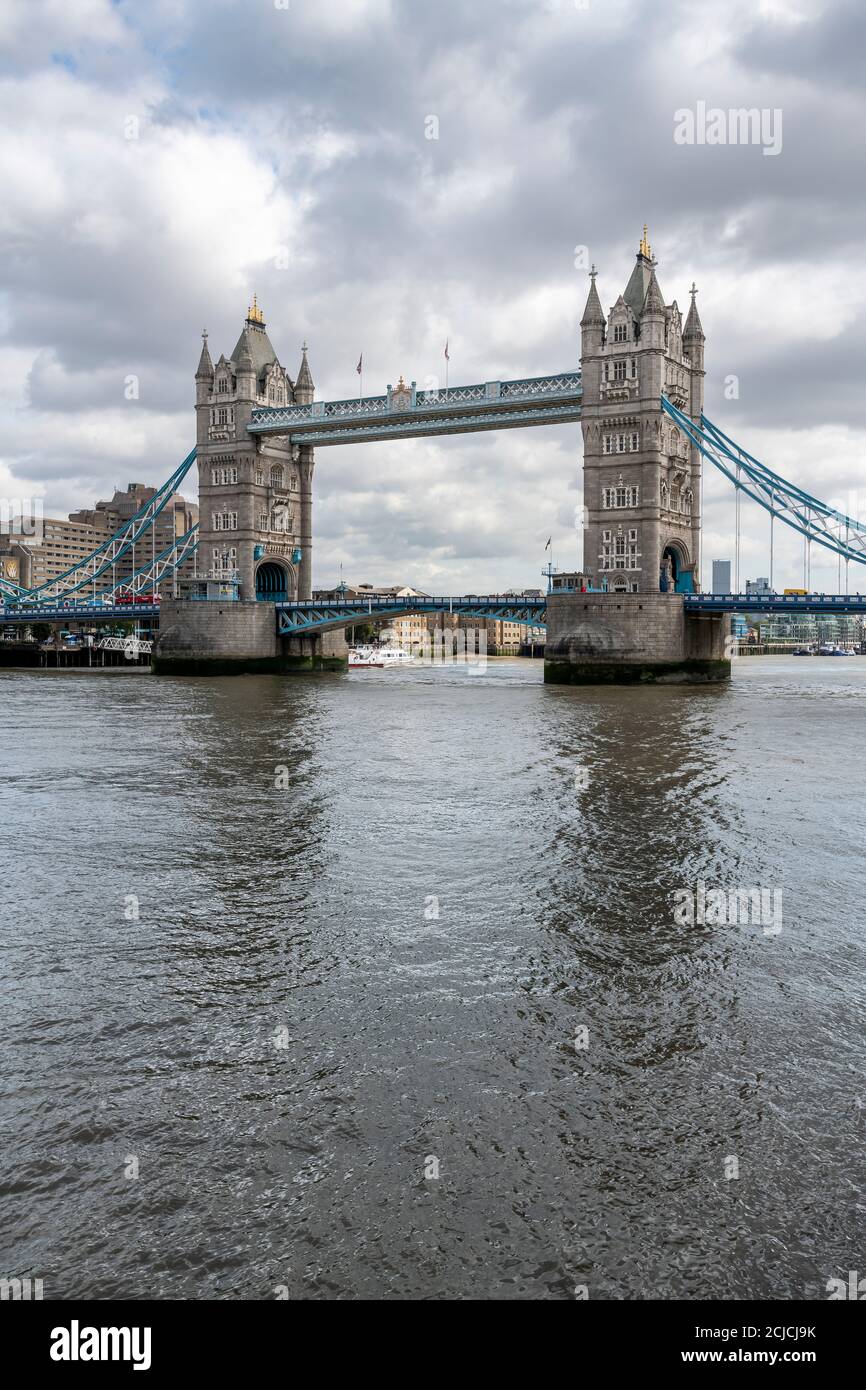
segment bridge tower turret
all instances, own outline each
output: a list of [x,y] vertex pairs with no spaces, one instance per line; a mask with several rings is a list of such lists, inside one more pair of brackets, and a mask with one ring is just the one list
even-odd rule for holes
[[[683,332],[683,351],[690,364],[689,381],[689,400],[686,408],[690,417],[699,426],[704,406],[704,351],[705,337],[696,304],[697,289],[693,282],[690,292],[691,304]],[[693,482],[693,507],[692,516],[697,535],[698,546],[701,538],[703,489],[702,484],[703,460],[696,445],[690,443],[690,469]],[[700,551],[696,550],[696,555],[699,561]]]
[[302,348],[302,359],[295,385],[294,396],[296,403],[304,405],[312,403],[315,389],[307,358],[307,345],[305,341]]
[[199,408],[207,406],[213,391],[214,370],[207,343],[208,336],[207,331],[203,329],[202,336],[202,347],[198,366],[195,374],[197,419],[197,445],[201,446],[206,444],[207,415],[206,410]]
[[685,333],[677,302],[666,305],[656,277],[656,264],[645,229],[628,284],[605,318],[597,291],[595,267],[582,323],[584,475],[584,564],[597,586],[621,593],[687,592],[700,587],[700,460],[696,451],[660,409],[662,392],[683,409],[701,412],[703,385],[703,334],[693,302]]
[[[200,514],[199,575],[220,579],[238,578],[241,600],[309,597],[311,578],[312,500],[312,448],[302,466],[299,449],[292,449],[287,436],[251,436],[247,431],[254,407],[289,405],[298,401],[290,375],[282,367],[267,334],[263,313],[254,297],[233,353],[212,364],[205,337],[196,378],[197,436]],[[313,386],[305,356],[301,365],[308,379],[301,391],[304,401],[313,399]]]

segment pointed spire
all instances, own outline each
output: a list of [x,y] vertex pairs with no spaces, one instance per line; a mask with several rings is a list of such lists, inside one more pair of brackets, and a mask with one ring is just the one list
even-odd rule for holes
[[307,345],[305,341],[302,347],[302,358],[297,378],[295,384],[295,398],[299,403],[306,404],[312,402],[314,394],[314,385],[307,358]]
[[596,277],[598,273],[594,264],[589,273],[591,280],[591,285],[581,323],[581,327],[593,325],[604,325],[605,319],[596,286]]
[[235,360],[238,371],[254,372],[254,366],[247,328],[245,327],[242,333],[237,346],[235,350],[236,354]]
[[652,314],[664,316],[666,307],[654,272],[652,270],[642,312],[642,317]]
[[636,317],[640,316],[647,296],[652,270],[651,263],[638,253],[633,269],[623,296],[626,303]]
[[196,377],[213,377],[214,370],[208,347],[207,341],[208,335],[206,330],[202,331],[202,349],[196,373]]
[[693,281],[690,292],[691,296],[691,304],[683,332],[683,339],[704,339],[705,337],[696,304],[696,296],[698,291]]

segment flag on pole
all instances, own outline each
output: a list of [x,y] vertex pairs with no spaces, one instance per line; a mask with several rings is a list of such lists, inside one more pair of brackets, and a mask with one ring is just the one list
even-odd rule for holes
[[551,545],[552,541],[552,537],[550,537],[547,542],[544,548],[546,550],[545,551],[549,549]]
[[356,370],[359,375],[363,374],[362,373],[363,354],[361,354]]
[[446,361],[450,361],[449,346],[449,340],[446,340],[444,355]]

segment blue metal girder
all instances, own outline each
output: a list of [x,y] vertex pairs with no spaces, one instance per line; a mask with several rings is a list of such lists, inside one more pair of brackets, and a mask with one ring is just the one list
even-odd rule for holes
[[366,598],[328,602],[303,601],[276,604],[277,631],[282,636],[302,635],[309,632],[359,625],[372,621],[404,616],[411,613],[432,614],[448,613],[454,616],[506,621],[533,626],[545,626],[546,600],[521,600],[498,596],[428,597],[410,597],[403,599],[386,599]]
[[802,595],[716,594],[703,593],[684,595],[685,611],[703,613],[728,613],[732,612],[782,614],[822,612],[866,614],[866,595],[806,594]]
[[[107,595],[113,596],[120,592],[139,593],[146,589],[154,589],[185,562],[199,547],[198,537],[199,527],[197,522],[193,527],[165,548],[145,565],[138,568],[129,576],[119,581],[111,588],[105,589],[95,598],[84,602],[89,606],[104,607],[103,599]],[[17,601],[24,606],[30,606],[32,611],[41,611],[42,606],[59,607],[57,600],[39,600],[39,591],[23,591]],[[69,593],[75,593],[86,586],[78,585]]]
[[288,435],[292,444],[336,444],[571,422],[581,419],[582,379],[579,369],[543,377],[481,383],[438,391],[418,391],[414,386],[401,390],[389,389],[386,395],[353,400],[314,402],[306,406],[254,407],[248,430],[253,435],[279,434]]
[[698,425],[663,396],[661,403],[663,409],[698,449],[736,488],[810,542],[814,541],[848,561],[866,563],[866,524],[840,512],[791,483],[746,452],[703,415]]
[[144,504],[110,537],[83,559],[56,577],[31,590],[23,591],[20,596],[23,601],[50,603],[90,586],[105,574],[146,535],[196,460],[196,451],[194,447],[181,464]]
[[25,596],[28,591],[21,586],[14,582],[0,577],[0,598],[4,601],[15,600],[20,596]]

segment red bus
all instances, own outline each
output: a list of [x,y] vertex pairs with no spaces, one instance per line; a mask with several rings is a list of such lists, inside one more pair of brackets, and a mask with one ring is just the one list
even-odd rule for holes
[[115,606],[154,605],[160,603],[160,596],[158,592],[144,592],[132,593],[127,589],[117,591],[114,600]]

